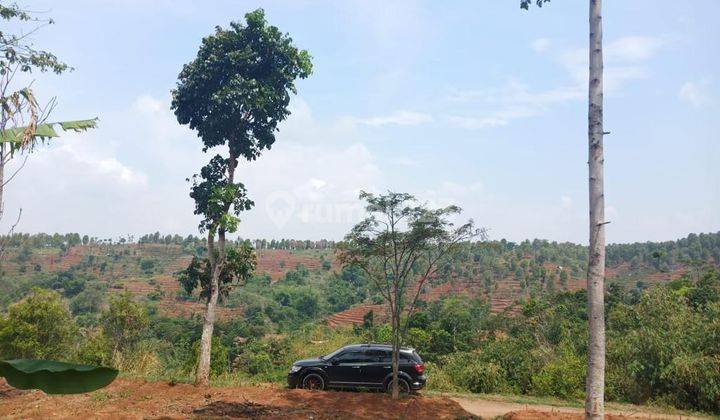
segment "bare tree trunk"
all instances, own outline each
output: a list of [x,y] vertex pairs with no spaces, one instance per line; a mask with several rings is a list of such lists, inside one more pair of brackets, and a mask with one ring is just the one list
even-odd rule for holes
[[589,330],[589,352],[586,388],[585,415],[586,419],[602,419],[604,415],[605,334],[604,303],[605,253],[604,209],[603,138],[603,67],[602,42],[601,0],[590,0],[589,19],[590,32],[589,37],[589,102],[588,125],[589,150],[589,258],[587,283]]
[[392,374],[392,399],[399,399],[399,388],[398,384],[399,366],[400,334],[400,316],[399,312],[396,308],[392,308]]
[[[0,143],[0,220],[1,222],[4,212],[4,187],[5,179],[4,181],[5,159],[5,153],[6,143]],[[3,121],[2,128],[3,130],[5,125]]]

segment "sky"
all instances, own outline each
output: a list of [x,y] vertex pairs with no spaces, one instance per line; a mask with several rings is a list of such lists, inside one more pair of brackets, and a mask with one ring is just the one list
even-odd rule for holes
[[[22,0],[20,4],[54,19],[56,23],[32,35],[36,47],[49,50],[76,69],[61,76],[33,74],[35,96],[59,101],[50,121],[99,117],[99,128],[82,134],[66,133],[33,153],[18,176],[7,187],[3,232],[23,209],[17,230],[25,232],[76,232],[104,238],[150,233],[199,234],[186,180],[210,159],[194,132],[178,124],[170,108],[170,95],[183,64],[194,58],[202,38],[257,7],[264,8],[269,22],[292,36],[295,45],[310,52],[315,70],[310,78],[297,82],[298,94],[291,99],[291,116],[281,124],[275,145],[254,162],[240,162],[237,178],[244,183],[256,207],[242,215],[238,235],[245,238],[339,239],[364,216],[358,192],[407,191],[429,206],[460,205],[462,217],[488,229],[489,238],[517,241],[536,238],[587,244],[587,1],[553,1],[540,9],[520,10],[519,0],[425,1],[318,1]],[[695,233],[720,231],[720,27],[716,20],[720,3],[714,0],[675,1],[671,0],[604,1],[605,105],[605,165],[606,231],[608,243],[669,240]]]

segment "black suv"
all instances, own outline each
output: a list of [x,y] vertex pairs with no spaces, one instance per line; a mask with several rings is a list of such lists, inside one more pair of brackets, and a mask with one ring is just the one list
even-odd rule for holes
[[[322,390],[330,387],[337,388],[371,388],[389,390],[391,386],[392,373],[391,356],[391,346],[382,344],[358,344],[343,347],[327,355],[313,359],[301,360],[294,363],[288,376],[288,383],[291,388],[299,387],[307,389]],[[402,347],[400,351],[399,380],[399,388],[401,393],[409,393],[421,389],[426,383],[423,361],[413,348]]]

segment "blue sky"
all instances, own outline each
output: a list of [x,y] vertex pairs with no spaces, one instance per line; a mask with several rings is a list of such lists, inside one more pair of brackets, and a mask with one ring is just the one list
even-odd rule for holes
[[[69,134],[31,156],[21,174],[8,186],[5,226],[21,206],[24,212],[19,228],[28,232],[79,232],[104,237],[151,232],[197,233],[186,181],[207,159],[193,133],[177,124],[169,108],[170,94],[182,65],[194,57],[202,37],[262,6],[270,22],[286,32],[314,57],[314,75],[298,84],[299,93],[292,101],[293,114],[281,127],[275,146],[257,161],[240,165],[239,173],[257,207],[242,216],[242,237],[340,238],[362,215],[357,198],[359,189],[408,191],[432,205],[457,204],[495,239],[539,238],[587,243],[587,136],[586,132],[587,2],[556,0],[541,9],[520,11],[517,0],[452,2],[410,1],[296,1],[240,2],[145,0],[67,1],[33,0],[22,4],[53,17],[57,23],[35,34],[36,45],[53,51],[77,70],[64,76],[37,75],[33,85],[38,97],[59,97],[54,119],[100,118],[100,129],[81,135]],[[638,0],[604,2],[604,17],[606,109],[606,196],[609,242],[668,240],[691,232],[720,231],[720,78],[720,27],[716,23],[720,3],[711,0],[686,2]]]

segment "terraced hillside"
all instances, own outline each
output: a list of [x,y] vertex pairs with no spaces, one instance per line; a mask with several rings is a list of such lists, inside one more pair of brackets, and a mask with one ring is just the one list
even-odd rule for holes
[[[183,294],[174,274],[186,267],[196,249],[195,244],[171,244],[151,243],[70,245],[35,244],[29,247],[30,238],[8,249],[0,269],[0,306],[16,299],[21,287],[33,279],[67,271],[89,276],[105,286],[109,293],[129,291],[143,299],[153,302],[162,313],[188,317],[202,313],[202,303]],[[578,290],[585,287],[586,247],[573,244],[563,244],[535,240],[517,244],[503,241],[468,244],[454,257],[422,291],[421,300],[434,301],[444,296],[462,293],[486,297],[493,313],[515,312],[514,303],[522,297],[554,290]],[[687,236],[677,241],[614,245],[608,246],[607,278],[629,287],[643,287],[659,282],[666,282],[697,271],[701,265],[717,265],[720,260],[720,233]],[[319,288],[341,269],[329,249],[263,249],[258,251],[258,274],[265,274],[275,283],[300,264],[313,273]],[[372,309],[376,318],[385,316],[383,307],[366,302],[327,317],[328,326],[361,324],[365,314]],[[227,318],[242,316],[243,307],[220,307],[220,317]]]
[[[190,299],[182,293],[175,274],[186,267],[192,258],[191,252],[179,245],[151,244],[131,244],[97,245],[77,245],[64,250],[53,248],[32,249],[29,256],[18,259],[21,249],[11,249],[2,265],[0,281],[0,292],[12,293],[14,279],[31,279],[66,272],[78,273],[92,278],[105,287],[108,293],[128,291],[142,299],[154,302],[160,312],[168,315],[189,317],[202,314],[204,305],[196,299]],[[258,254],[257,274],[268,274],[273,281],[282,278],[287,271],[294,269],[301,264],[312,270],[321,270],[325,256],[321,251],[262,250]],[[221,319],[242,316],[242,308],[220,306],[218,314]],[[329,262],[332,254],[326,253]]]

